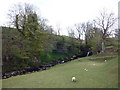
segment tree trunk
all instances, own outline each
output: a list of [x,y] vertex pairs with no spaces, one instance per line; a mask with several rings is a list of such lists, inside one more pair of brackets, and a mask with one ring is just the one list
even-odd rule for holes
[[81,45],[80,34],[79,35],[79,54],[81,51],[80,49]]
[[102,51],[104,54],[105,50],[105,43],[103,39],[102,41]]

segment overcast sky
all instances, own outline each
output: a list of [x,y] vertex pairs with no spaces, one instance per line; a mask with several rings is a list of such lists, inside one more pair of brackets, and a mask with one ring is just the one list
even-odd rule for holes
[[48,24],[53,26],[55,30],[57,25],[61,27],[61,34],[66,35],[67,33],[66,27],[71,26],[72,26],[76,23],[82,22],[86,22],[90,20],[94,19],[98,16],[100,9],[101,11],[104,7],[105,8],[115,13],[117,17],[118,11],[118,1],[120,0],[1,0],[0,5],[0,18],[1,18],[0,22],[0,26],[2,25],[6,25],[8,20],[7,13],[11,6],[18,3],[24,3],[24,2],[32,4],[39,8],[40,13],[42,17],[43,17],[49,20]]

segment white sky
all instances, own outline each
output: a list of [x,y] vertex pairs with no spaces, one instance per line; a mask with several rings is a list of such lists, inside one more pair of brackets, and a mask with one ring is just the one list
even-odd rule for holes
[[38,7],[40,11],[41,16],[49,20],[48,24],[51,25],[56,29],[56,27],[58,24],[61,28],[61,32],[59,32],[63,35],[67,35],[68,31],[67,33],[66,27],[71,26],[72,26],[76,23],[83,22],[87,22],[87,21],[95,19],[98,15],[100,10],[103,10],[101,9],[105,8],[115,13],[117,17],[118,11],[118,1],[120,0],[1,0],[0,5],[0,18],[1,18],[0,22],[0,26],[2,25],[6,25],[8,20],[7,13],[10,8],[13,4],[16,4],[21,2],[24,3],[24,2],[32,4]]

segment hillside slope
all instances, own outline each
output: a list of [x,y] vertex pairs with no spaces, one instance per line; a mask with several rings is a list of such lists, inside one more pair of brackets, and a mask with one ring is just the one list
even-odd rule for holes
[[[7,79],[3,79],[3,88],[117,88],[118,86],[118,58],[116,53],[116,55],[110,54],[112,55],[104,54],[106,55],[95,56],[91,56],[77,59],[73,61],[62,64],[57,65],[47,70],[39,72],[36,72],[29,74],[18,76],[12,77]],[[74,75],[75,76],[77,80],[76,82],[72,82],[71,79]],[[88,71],[84,70],[87,69]],[[105,61],[106,59],[106,63]]]

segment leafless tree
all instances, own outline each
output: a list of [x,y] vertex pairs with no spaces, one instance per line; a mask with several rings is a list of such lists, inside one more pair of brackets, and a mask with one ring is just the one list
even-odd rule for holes
[[85,30],[84,31],[85,27],[85,24],[83,23],[77,23],[79,24],[75,24],[75,29],[76,29],[78,34],[78,38],[80,42],[80,45],[82,43],[81,40],[82,39],[84,38],[82,37]]
[[106,10],[102,10],[104,11],[100,12],[100,16],[96,18],[98,19],[94,20],[96,24],[100,29],[101,27],[102,35],[102,52],[105,52],[105,40],[108,35],[109,35],[109,31],[111,28],[111,26],[112,28],[115,23],[117,19],[114,14],[115,13],[110,12],[112,13],[108,13]]
[[60,31],[61,29],[60,24],[57,24],[56,26],[58,35],[60,35]]
[[[25,3],[23,4],[19,3],[21,4],[16,4],[12,6],[14,7],[11,7],[8,13],[8,16],[10,20],[9,24],[10,22],[10,26],[15,27],[20,33],[21,31],[21,33],[24,37],[25,35],[23,32],[24,32],[26,23],[29,16],[31,15],[32,18],[34,16],[32,15],[33,13],[35,17],[36,11],[36,10],[34,6],[30,4]],[[24,30],[21,30],[22,29]]]
[[32,13],[33,13],[37,12],[35,11],[35,7],[33,5],[25,3],[26,4],[20,4],[22,3],[13,5],[13,7],[11,7],[8,13],[8,16],[10,20],[10,24],[14,26],[16,26],[16,22],[17,20],[15,19],[18,19],[18,24],[23,24],[24,22],[23,21],[25,17],[26,16]]
[[69,37],[75,38],[75,32],[73,28],[69,27],[67,27]]
[[[79,23],[74,25],[77,32],[78,37],[77,35],[79,42],[79,50],[80,48],[82,43],[82,39],[85,37],[83,37],[84,35],[85,29],[84,31],[85,27],[85,23]],[[79,51],[80,53],[80,50]]]
[[115,37],[120,38],[120,29],[115,29],[115,34],[114,32]]

